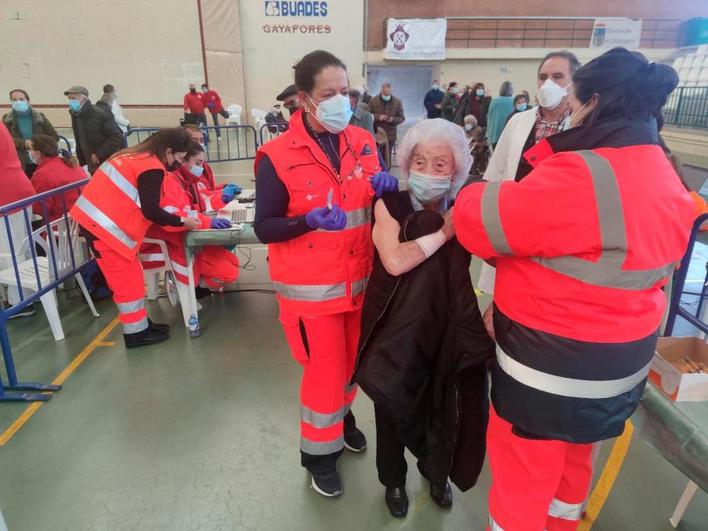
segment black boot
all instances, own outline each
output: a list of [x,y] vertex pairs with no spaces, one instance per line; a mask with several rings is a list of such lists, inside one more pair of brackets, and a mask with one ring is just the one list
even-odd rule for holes
[[171,327],[167,324],[155,323],[148,319],[148,321],[149,329],[153,331],[158,332],[169,333]]
[[165,341],[170,337],[168,332],[154,330],[149,327],[137,333],[129,334],[124,334],[125,347],[129,349],[155,344]]
[[391,515],[396,518],[402,518],[407,515],[409,504],[409,500],[404,487],[386,487],[385,500]]
[[430,495],[432,500],[439,506],[443,508],[448,508],[452,506],[452,495],[451,486],[447,480],[443,485],[439,485],[431,483],[430,486]]

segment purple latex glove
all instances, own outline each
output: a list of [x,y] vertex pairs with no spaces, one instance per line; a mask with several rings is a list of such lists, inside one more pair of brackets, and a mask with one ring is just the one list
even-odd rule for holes
[[227,219],[217,217],[212,219],[210,225],[212,229],[227,229],[232,227],[231,221]]
[[342,230],[346,226],[347,220],[346,212],[342,210],[336,203],[331,209],[325,207],[321,208],[316,208],[307,213],[305,219],[309,227],[313,229],[323,229],[329,231],[333,231]]
[[385,193],[398,191],[398,179],[387,172],[383,171],[373,176],[371,180],[371,185],[377,197],[381,197]]

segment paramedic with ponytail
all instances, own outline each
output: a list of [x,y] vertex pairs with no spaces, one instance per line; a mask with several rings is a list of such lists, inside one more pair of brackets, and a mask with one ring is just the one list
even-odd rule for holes
[[119,311],[126,349],[162,342],[169,338],[169,326],[154,323],[148,319],[144,298],[145,292],[143,270],[137,254],[148,229],[153,224],[164,226],[181,227],[191,230],[202,226],[198,219],[179,216],[163,210],[160,206],[163,182],[168,172],[173,172],[179,167],[192,141],[189,134],[181,128],[160,130],[143,142],[116,154],[98,168],[71,210],[70,215],[90,234],[98,264],[105,277]]
[[301,464],[312,474],[312,488],[324,497],[340,496],[342,488],[336,465],[344,447],[357,453],[367,448],[364,434],[357,429],[350,409],[357,387],[349,385],[357,350],[364,292],[372,266],[371,205],[374,197],[397,189],[397,180],[381,170],[374,138],[365,130],[348,125],[352,112],[348,96],[349,81],[345,65],[335,56],[325,51],[315,51],[302,58],[294,68],[300,108],[290,119],[289,130],[260,148],[256,158],[256,216],[254,228],[259,240],[268,244],[270,273],[280,306],[280,318],[292,355],[304,368],[300,393]]
[[494,324],[498,355],[492,373],[492,403],[488,433],[488,452],[493,481],[489,499],[489,528],[509,531],[576,530],[592,478],[591,443],[621,435],[643,392],[667,301],[663,289],[684,253],[694,217],[692,202],[660,145],[661,110],[679,78],[670,66],[647,62],[643,55],[615,47],[576,71],[569,100],[572,111],[566,131],[544,139],[523,155],[534,169],[522,180],[470,185],[459,194],[453,218],[458,238],[466,248],[483,259],[496,261]]

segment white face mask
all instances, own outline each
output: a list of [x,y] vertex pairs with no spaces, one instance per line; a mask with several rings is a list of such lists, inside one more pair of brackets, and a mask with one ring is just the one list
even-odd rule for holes
[[472,130],[474,126],[471,124],[465,124],[464,127],[465,131],[467,131],[468,132]]
[[423,203],[429,203],[440,199],[450,192],[451,184],[451,176],[443,177],[433,176],[415,172],[411,170],[409,174],[408,187],[415,197]]
[[341,133],[348,125],[353,113],[348,96],[338,94],[316,104],[310,97],[311,102],[316,108],[316,120],[329,132],[335,134]]
[[576,127],[580,124],[573,125],[573,121],[576,116],[591,102],[589,101],[583,105],[574,112],[564,120],[562,126],[561,126],[563,131]]
[[568,94],[567,90],[573,84],[571,83],[565,87],[561,87],[549,78],[542,85],[538,91],[537,98],[541,107],[548,110],[554,110],[559,106],[564,97]]

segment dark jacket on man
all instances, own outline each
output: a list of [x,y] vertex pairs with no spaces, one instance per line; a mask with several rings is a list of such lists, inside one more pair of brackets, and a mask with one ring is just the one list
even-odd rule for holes
[[427,113],[427,118],[431,119],[441,117],[441,108],[436,107],[437,105],[441,105],[445,95],[445,93],[439,89],[430,89],[426,94],[424,98],[424,105],[426,109]]
[[[385,270],[377,253],[363,308],[361,336],[357,363],[353,379],[379,407],[383,409],[396,425],[400,441],[417,457],[430,482],[441,484],[449,477],[462,491],[471,488],[477,481],[485,456],[485,436],[488,417],[487,362],[494,355],[494,344],[485,330],[469,274],[470,254],[453,238],[424,262],[406,274],[394,278]],[[410,241],[437,230],[444,224],[440,214],[428,211],[413,212],[410,196],[406,191],[383,195],[389,213],[401,223],[400,241]]]
[[479,113],[473,113],[471,109],[471,98],[475,97],[471,91],[467,91],[462,97],[456,110],[454,121],[460,126],[464,126],[464,117],[472,113],[477,118],[479,127],[487,127],[487,116],[492,98],[489,96],[483,96],[479,102]]
[[[93,173],[104,161],[121,149],[123,142],[123,135],[111,112],[106,111],[92,105],[88,100],[77,113],[70,111],[72,126],[76,143],[77,156],[81,165],[88,165],[89,172]],[[91,159],[92,153],[98,157],[98,164],[94,164]]]
[[354,126],[362,128],[368,131],[375,137],[374,122],[374,117],[372,113],[364,109],[360,105],[356,105],[358,106],[353,110],[353,113],[349,123]]
[[[25,145],[27,139],[23,138],[16,120],[14,111],[10,111],[1,118],[12,137],[24,172],[26,164],[29,162]],[[32,135],[43,134],[53,137],[58,140],[59,136],[51,123],[43,113],[30,108],[32,123]]]
[[458,102],[455,94],[450,91],[446,92],[442,102],[441,117],[449,121],[453,122],[454,120],[456,111],[458,106]]
[[[397,126],[405,121],[404,109],[401,100],[392,95],[390,100],[386,102],[381,98],[380,94],[371,99],[369,103],[370,111],[374,116],[375,124],[375,128],[381,127],[386,131],[387,137],[390,143],[395,143],[397,136]],[[380,121],[378,117],[384,115],[392,118],[392,121]]]

